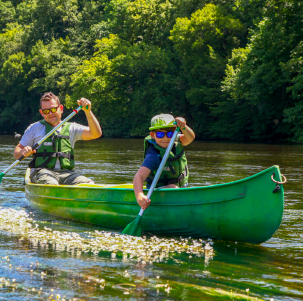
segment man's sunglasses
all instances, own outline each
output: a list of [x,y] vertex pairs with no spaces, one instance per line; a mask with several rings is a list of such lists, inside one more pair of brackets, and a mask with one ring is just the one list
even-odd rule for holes
[[163,138],[166,134],[167,138],[172,138],[172,137],[174,133],[175,132],[170,131],[168,132],[156,132],[156,137],[159,138]]
[[57,110],[60,106],[59,104],[59,106],[48,109],[46,109],[42,110],[42,113],[45,114],[49,114],[50,112],[54,113],[58,111]]

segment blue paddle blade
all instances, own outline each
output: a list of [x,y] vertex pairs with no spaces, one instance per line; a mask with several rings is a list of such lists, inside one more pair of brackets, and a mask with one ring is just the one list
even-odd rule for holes
[[138,215],[136,219],[128,225],[125,228],[122,232],[122,234],[130,235],[140,237],[141,235],[141,228],[140,224],[142,217],[141,215]]
[[0,184],[4,175],[4,173],[0,173]]

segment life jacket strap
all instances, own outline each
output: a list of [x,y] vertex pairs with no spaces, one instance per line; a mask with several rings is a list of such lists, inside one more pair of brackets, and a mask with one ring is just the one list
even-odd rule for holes
[[184,172],[177,178],[170,180],[167,185],[172,184],[178,184],[179,187],[181,187],[181,183],[184,178],[188,175],[188,167],[186,164]]
[[176,161],[180,159],[184,153],[184,148],[180,153],[172,158],[168,158],[167,160],[169,163],[169,168],[172,174],[175,175],[176,173],[171,164],[171,162],[172,162]]
[[184,149],[182,149],[182,151],[177,155],[172,158],[168,158],[167,160],[168,162],[172,162],[176,161],[180,159],[184,153]]
[[55,139],[58,138],[64,139],[68,139],[71,137],[67,136],[66,136],[58,134],[56,135],[54,135],[50,138],[52,138],[52,143],[53,149],[55,152],[56,148]]
[[39,168],[43,168],[46,167],[53,157],[54,158],[66,158],[70,160],[74,160],[74,155],[71,154],[71,152],[66,153],[60,152],[46,152],[46,150],[45,148],[43,153],[34,153],[33,156],[34,157],[32,161],[29,163],[29,167],[35,167],[35,161],[37,157],[43,157],[43,159],[47,158],[48,156],[48,159],[42,163],[39,167]]
[[44,151],[43,153],[35,153],[32,155],[36,158],[39,157],[43,157],[44,160],[47,157],[55,158],[53,157],[62,158],[66,158],[70,160],[72,159],[72,160],[74,159],[74,155],[71,154],[71,152],[66,153],[62,152],[48,152]]
[[[160,183],[162,187],[163,186],[166,186],[170,184],[178,184],[179,187],[181,187],[181,183],[184,178],[188,175],[188,167],[186,164],[185,169],[183,173],[179,175],[179,177],[169,180],[171,181],[166,182],[158,182],[158,184]],[[152,180],[153,182],[154,176],[150,174],[148,177],[148,178],[151,182]]]

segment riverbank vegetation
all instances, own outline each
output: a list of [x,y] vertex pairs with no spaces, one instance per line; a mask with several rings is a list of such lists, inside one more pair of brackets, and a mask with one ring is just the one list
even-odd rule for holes
[[302,97],[303,81],[303,7],[301,1],[263,0],[111,0],[86,1],[82,0],[0,0],[0,100],[2,104],[0,114],[0,134],[11,134],[16,131],[23,132],[30,123],[40,119],[38,109],[40,96],[46,91],[51,91],[59,96],[63,104],[69,108],[76,108],[76,98],[85,97],[92,101],[94,114],[99,118],[106,137],[141,137],[147,134],[151,117],[162,112],[185,117],[196,133],[197,139],[254,142],[303,142],[303,101]]

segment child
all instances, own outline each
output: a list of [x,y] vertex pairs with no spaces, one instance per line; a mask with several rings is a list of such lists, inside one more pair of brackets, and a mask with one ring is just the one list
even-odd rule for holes
[[[144,194],[143,191],[143,182],[147,181],[147,188],[149,188],[155,175],[175,130],[176,126],[180,127],[180,133],[172,149],[165,165],[158,181],[156,187],[173,188],[183,187],[187,185],[188,175],[187,161],[184,152],[183,147],[191,143],[195,137],[193,130],[187,126],[184,118],[180,117],[175,118],[169,114],[161,114],[153,117],[151,121],[150,135],[145,138],[144,143],[144,162],[136,174],[133,181],[135,196],[140,207],[144,210],[149,206],[150,202]],[[177,125],[173,125],[176,120]]]

